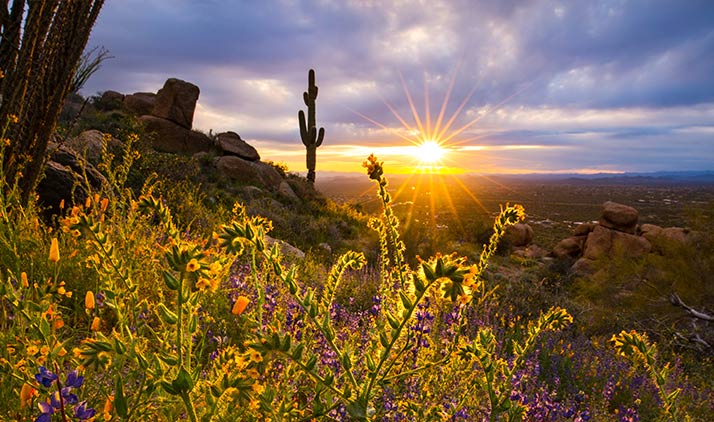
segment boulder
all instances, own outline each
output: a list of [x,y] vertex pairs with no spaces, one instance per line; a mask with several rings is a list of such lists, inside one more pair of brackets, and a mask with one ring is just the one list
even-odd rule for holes
[[89,195],[86,189],[89,185],[90,189],[100,189],[106,182],[104,176],[69,147],[52,142],[48,146],[51,156],[44,169],[44,176],[40,181],[36,189],[40,204],[46,208],[45,217],[60,213],[60,204],[64,201],[65,209],[70,207],[74,204],[83,203]]
[[[68,168],[75,173],[75,178],[80,182],[80,187],[84,188],[87,184],[92,188],[99,189],[107,182],[105,177],[91,164],[82,158],[77,152],[65,145],[59,145],[51,142],[48,146],[48,151],[50,151],[50,160],[60,164]],[[83,178],[86,173],[86,180]]]
[[278,193],[291,200],[296,202],[300,200],[299,199],[293,190],[287,182],[283,180],[280,184],[278,188]]
[[231,179],[248,184],[256,184],[268,187],[273,190],[278,190],[283,179],[274,167],[259,161],[248,161],[235,156],[222,156],[216,158],[215,163],[216,167],[222,175]]
[[273,244],[277,244],[280,250],[282,255],[285,256],[300,259],[305,259],[305,253],[301,250],[290,244],[282,240],[276,239],[266,235],[265,240],[266,247],[271,248]]
[[652,224],[642,224],[639,228],[640,234],[651,242],[662,235],[662,227]]
[[573,230],[573,235],[576,236],[586,236],[598,225],[595,223],[587,222],[589,223],[582,223],[576,226]]
[[564,259],[570,257],[577,257],[582,254],[582,250],[584,243],[584,236],[573,236],[562,240],[554,247],[553,252],[553,256],[560,259]]
[[612,240],[612,246],[613,252],[619,253],[628,258],[636,258],[641,257],[652,251],[652,245],[646,238],[621,232],[615,231],[614,230]]
[[158,151],[171,153],[190,154],[214,149],[214,143],[207,135],[194,131],[190,130],[171,121],[160,117],[145,115],[138,118],[146,124],[146,131],[150,133],[155,131],[155,135],[152,140],[152,147]]
[[593,260],[585,258],[579,258],[572,266],[570,270],[577,274],[584,275],[591,274],[595,272],[595,263]]
[[86,200],[86,195],[82,189],[72,189],[77,181],[76,174],[69,168],[54,161],[48,161],[44,170],[44,176],[39,182],[36,189],[39,204],[46,209],[46,216],[55,215],[60,214],[60,204],[64,201],[66,207],[70,207],[75,203],[81,203]]
[[635,234],[639,217],[638,212],[635,208],[610,201],[604,202],[599,224],[604,227],[631,234]]
[[165,83],[163,87],[157,92],[154,106],[151,114],[171,121],[187,129],[191,129],[195,108],[200,92],[199,87],[191,83],[174,78],[170,78]]
[[259,161],[260,157],[256,149],[247,143],[235,132],[229,131],[217,135],[217,142],[224,155],[234,155],[249,161]]
[[506,231],[505,236],[512,246],[519,247],[527,246],[532,243],[533,237],[533,230],[528,224],[522,223],[518,223],[507,227]]
[[513,250],[512,255],[519,256],[517,257],[532,259],[536,260],[544,257],[548,254],[547,250],[537,245],[530,245],[526,247],[518,247]]
[[612,234],[613,230],[610,230],[602,226],[597,226],[592,232],[588,234],[586,241],[583,247],[583,257],[588,259],[595,260],[609,253],[612,246]]
[[616,252],[628,257],[633,258],[640,257],[651,251],[652,247],[650,242],[646,238],[606,228],[602,226],[598,226],[589,234],[584,246],[583,257],[587,259],[595,260],[607,256],[609,256]]
[[139,92],[124,96],[123,103],[126,109],[132,113],[138,116],[151,114],[156,101],[156,94],[148,92]]
[[111,152],[116,152],[121,148],[122,142],[97,130],[88,130],[81,133],[77,136],[66,141],[65,145],[80,154],[90,163],[96,166],[101,160],[101,156],[103,145],[108,142],[107,148]]
[[122,107],[125,95],[116,91],[108,90],[103,92],[99,100],[100,105],[96,106],[104,111],[120,109]]
[[678,227],[670,227],[662,229],[661,236],[673,242],[678,243],[686,243],[688,238],[688,230]]

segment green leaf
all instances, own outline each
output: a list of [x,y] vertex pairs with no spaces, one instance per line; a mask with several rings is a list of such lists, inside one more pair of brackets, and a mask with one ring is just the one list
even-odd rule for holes
[[159,303],[158,305],[159,313],[160,313],[162,318],[166,323],[170,325],[174,325],[177,323],[178,319],[177,315],[166,307],[163,303]]
[[295,348],[293,352],[293,359],[297,361],[299,361],[302,357],[302,356],[304,349],[304,344],[300,343]]
[[412,302],[411,301],[403,291],[399,291],[400,298],[404,307],[409,310],[412,306]]
[[179,393],[186,392],[190,392],[193,387],[193,380],[188,372],[185,368],[181,367],[177,376],[171,383],[172,387]]
[[398,329],[400,324],[399,322],[394,315],[390,314],[392,313],[388,311],[386,312],[386,316],[388,320],[389,325],[394,329]]
[[380,341],[381,344],[385,349],[389,347],[389,340],[387,337],[386,333],[382,332],[379,333]]
[[114,406],[116,410],[117,414],[120,418],[125,419],[128,415],[128,406],[124,395],[123,386],[123,382],[120,374],[116,376],[115,383],[115,389]]
[[160,383],[162,387],[168,394],[173,395],[177,395],[178,393],[178,391],[174,388],[172,384],[166,381],[161,381],[161,383]]
[[163,271],[162,274],[164,280],[168,288],[172,290],[178,290],[180,283],[171,273],[167,271]]

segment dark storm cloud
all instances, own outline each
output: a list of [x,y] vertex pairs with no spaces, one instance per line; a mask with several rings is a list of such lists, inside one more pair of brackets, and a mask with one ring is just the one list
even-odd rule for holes
[[[667,125],[682,125],[684,109],[714,104],[714,1],[619,0],[563,1],[549,0],[500,1],[446,0],[441,1],[317,0],[225,1],[213,0],[115,0],[106,3],[89,45],[105,45],[114,56],[88,83],[85,93],[111,89],[127,92],[158,89],[167,77],[180,77],[201,86],[201,102],[207,117],[197,120],[216,129],[234,129],[263,140],[294,142],[297,128],[290,128],[300,107],[308,68],[316,68],[320,92],[317,115],[329,133],[370,142],[378,138],[375,124],[354,112],[388,126],[402,126],[386,104],[415,127],[402,80],[423,119],[427,92],[432,115],[435,119],[453,78],[454,83],[444,115],[449,118],[465,100],[464,108],[452,127],[459,128],[504,101],[508,112],[529,111],[525,119],[495,114],[487,119],[500,128],[488,128],[497,140],[516,136],[524,144],[568,142],[577,130],[593,135],[589,145],[595,145],[598,133],[627,143],[666,141],[659,110],[674,110],[678,117]],[[619,131],[605,119],[577,117],[578,110],[585,114],[600,111],[618,121],[630,109],[644,116],[624,123]],[[541,109],[573,112],[582,124],[575,128],[567,119],[537,120]],[[713,118],[699,111],[697,120],[685,124],[711,125]]]

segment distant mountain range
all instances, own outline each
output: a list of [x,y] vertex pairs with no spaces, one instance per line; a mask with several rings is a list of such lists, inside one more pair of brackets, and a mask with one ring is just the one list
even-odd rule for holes
[[673,183],[695,183],[714,184],[714,171],[661,171],[659,172],[638,172],[585,174],[573,173],[568,174],[556,173],[551,174],[543,173],[532,174],[500,175],[495,177],[513,180],[517,180],[522,179],[572,183],[601,184],[650,184]]
[[[532,182],[539,181],[553,183],[582,184],[620,184],[637,185],[660,184],[714,184],[714,171],[660,171],[657,172],[596,173],[592,174],[570,173],[540,173],[518,174],[479,174],[473,173],[460,175],[457,177],[481,177],[494,180],[513,181],[522,180]],[[368,182],[366,175],[359,173],[325,172],[318,172],[317,183],[357,183]],[[397,175],[387,175],[390,180],[397,181],[409,177],[409,175],[401,174]]]

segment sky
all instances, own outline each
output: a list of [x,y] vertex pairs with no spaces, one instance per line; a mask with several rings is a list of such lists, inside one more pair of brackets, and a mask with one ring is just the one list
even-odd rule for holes
[[[297,112],[305,107],[301,94],[306,90],[308,69],[315,69],[319,92],[316,103],[317,127],[325,127],[325,140],[317,152],[317,171],[361,172],[361,164],[371,152],[384,162],[387,173],[434,171],[454,173],[580,173],[714,170],[714,0],[292,0],[106,0],[87,47],[104,46],[112,55],[81,91],[88,96],[108,89],[126,93],[156,91],[172,76],[199,85],[200,91],[193,127],[208,132],[234,131],[259,151],[262,159],[286,164],[291,171],[305,172],[305,149],[300,139]],[[417,147],[426,140],[435,140],[440,150]]]

